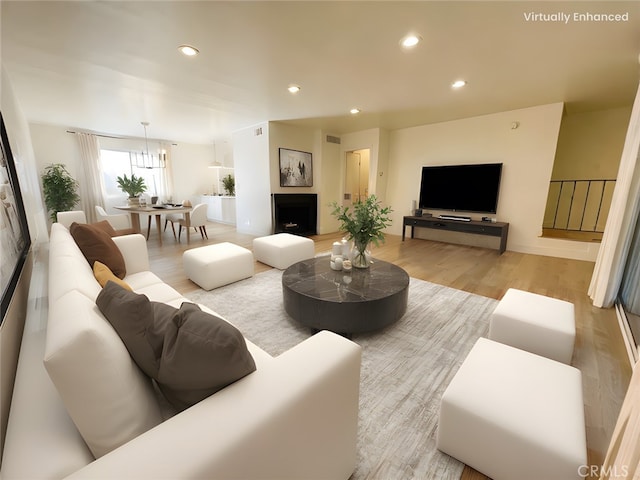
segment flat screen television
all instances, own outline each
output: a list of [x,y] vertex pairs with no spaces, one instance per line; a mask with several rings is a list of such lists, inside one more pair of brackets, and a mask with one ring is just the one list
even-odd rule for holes
[[502,163],[492,163],[490,164],[450,165],[438,166],[423,166],[422,170],[419,200],[419,208],[452,211],[484,213],[496,213],[497,207],[502,168]]

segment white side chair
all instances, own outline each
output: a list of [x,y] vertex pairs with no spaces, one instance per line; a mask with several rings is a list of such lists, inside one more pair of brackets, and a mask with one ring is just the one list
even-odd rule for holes
[[177,239],[174,224],[180,222],[178,221],[185,218],[182,214],[176,214],[178,213],[171,214],[171,213],[165,215],[165,219],[164,230],[162,231],[166,231],[167,225],[170,221],[173,233],[175,239]]
[[182,227],[188,228],[192,227],[195,229],[199,229],[201,235],[203,239],[208,237],[206,230],[207,216],[207,204],[202,203],[195,206],[192,210],[190,214],[190,218],[187,224],[185,217],[178,220],[179,227],[178,238],[178,242],[180,239]]
[[102,221],[104,220],[108,221],[115,230],[121,230],[130,229],[131,225],[130,216],[127,214],[107,214],[103,207],[96,205],[95,209],[98,221]]
[[87,222],[85,213],[81,210],[77,211],[57,212],[56,218],[58,222],[67,228],[70,228],[71,224],[75,222],[78,223],[82,223],[86,224]]

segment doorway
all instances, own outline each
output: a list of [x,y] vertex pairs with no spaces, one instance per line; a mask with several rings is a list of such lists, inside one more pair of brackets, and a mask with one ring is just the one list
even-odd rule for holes
[[360,200],[365,200],[369,194],[370,149],[361,149],[346,152],[345,177],[344,204],[349,205]]

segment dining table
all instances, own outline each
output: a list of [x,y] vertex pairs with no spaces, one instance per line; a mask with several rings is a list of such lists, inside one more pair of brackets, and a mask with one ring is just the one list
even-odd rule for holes
[[[142,214],[144,215],[155,216],[158,233],[159,244],[162,245],[162,224],[161,215],[169,213],[174,214],[176,213],[184,215],[186,225],[190,225],[190,214],[193,208],[180,205],[164,205],[155,205],[139,206],[135,205],[121,206],[113,207],[119,210],[128,212],[130,214],[132,227],[137,233],[141,233],[140,216]],[[186,228],[187,245],[190,243],[190,228]],[[147,231],[147,241],[149,236]]]

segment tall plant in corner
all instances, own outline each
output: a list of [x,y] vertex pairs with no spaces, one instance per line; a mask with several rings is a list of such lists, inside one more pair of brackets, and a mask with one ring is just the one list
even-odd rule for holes
[[50,218],[52,222],[57,222],[57,212],[70,211],[81,200],[77,192],[79,185],[77,181],[70,175],[64,164],[51,164],[46,166],[41,177],[43,189],[45,204],[50,214]]
[[333,209],[332,213],[340,222],[340,231],[347,233],[347,239],[354,241],[354,251],[352,257],[352,263],[354,267],[365,268],[369,267],[369,262],[367,250],[370,242],[377,246],[385,240],[383,230],[391,224],[391,220],[389,216],[392,211],[391,207],[383,207],[373,194],[363,201],[359,200],[352,205],[352,210],[347,206],[339,206],[336,201],[330,205]]

